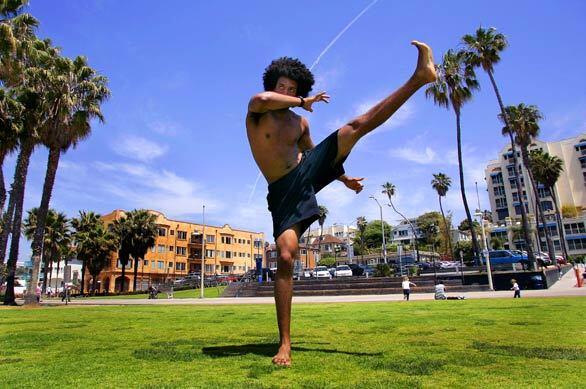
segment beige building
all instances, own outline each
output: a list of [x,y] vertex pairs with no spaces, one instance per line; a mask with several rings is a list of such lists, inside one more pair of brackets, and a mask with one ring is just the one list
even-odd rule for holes
[[[505,247],[513,249],[523,249],[524,242],[513,233],[521,216],[521,206],[525,207],[534,230],[535,228],[535,206],[533,192],[526,169],[523,165],[519,150],[517,150],[518,164],[518,171],[521,175],[521,191],[516,186],[512,152],[510,146],[505,146],[501,151],[497,160],[490,161],[485,171],[486,183],[491,206],[493,225],[490,230],[491,237],[497,237],[505,242]],[[530,146],[530,150],[538,149],[560,158],[563,162],[563,170],[554,188],[559,207],[568,205],[577,207],[580,211],[586,208],[586,133],[556,142],[544,142],[537,140]],[[576,219],[569,219],[563,220],[564,228],[568,234],[566,238],[571,254],[586,253],[586,235],[582,234],[585,218],[581,216]],[[555,209],[551,195],[542,185],[538,185],[538,194],[544,213],[548,230],[552,233],[552,237],[557,252],[561,249],[560,238],[555,220]],[[541,250],[545,251],[545,238],[541,239]],[[539,230],[544,227],[540,223]]]
[[[201,272],[203,250],[205,250],[205,274],[242,274],[251,269],[256,268],[255,258],[264,258],[264,234],[245,230],[234,229],[227,224],[221,227],[208,225],[204,226],[200,224],[170,219],[158,211],[148,211],[157,216],[158,235],[154,246],[147,253],[144,259],[138,265],[138,278],[137,289],[146,289],[150,284],[167,282],[174,279],[184,277],[190,272]],[[121,277],[121,267],[116,253],[112,253],[110,264],[99,276],[101,290],[115,291],[120,289]],[[125,214],[123,210],[116,210],[102,217],[105,225],[110,225]],[[125,289],[132,290],[133,278],[133,260],[126,268],[125,281]],[[205,234],[205,249],[203,242],[203,234]]]

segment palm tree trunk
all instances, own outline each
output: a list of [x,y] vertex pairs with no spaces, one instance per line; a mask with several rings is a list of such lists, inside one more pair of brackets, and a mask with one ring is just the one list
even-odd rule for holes
[[[560,242],[564,257],[569,262],[569,257],[567,249],[567,243],[565,237],[565,231],[564,229],[560,211],[558,205],[556,196],[554,192],[555,188],[551,186],[550,191],[551,195],[555,208],[560,238]],[[551,261],[555,261],[555,257]]]
[[6,199],[6,190],[3,173],[3,163],[5,159],[6,153],[7,152],[3,151],[1,152],[0,153],[0,216],[2,216]]
[[32,268],[31,281],[27,290],[27,298],[25,298],[25,305],[36,303],[33,285],[36,285],[38,281],[42,250],[45,226],[51,197],[59,162],[60,154],[60,148],[56,147],[51,147],[49,153],[45,178],[41,202],[37,215],[37,222],[33,238],[32,249]]
[[18,258],[22,219],[24,196],[27,175],[30,158],[34,149],[34,144],[32,139],[26,139],[22,144],[17,160],[9,203],[13,201],[14,213],[11,229],[12,233],[9,257],[7,264],[8,271],[6,295],[5,294],[4,305],[15,305],[14,285],[15,279],[16,265]]
[[[134,271],[133,272],[134,277],[133,282],[133,291],[136,291],[138,274],[138,262],[143,259],[139,257],[138,257],[134,259],[133,268]],[[202,267],[202,272],[201,274],[203,278],[204,276],[204,270]],[[202,253],[202,259],[204,254],[205,256],[205,253]]]
[[[528,220],[522,196],[522,189],[520,181],[520,176],[518,170],[518,163],[514,139],[511,131],[508,131],[510,139],[514,165],[513,169],[515,176],[515,181],[517,186],[517,190],[520,195],[519,197],[521,201],[521,215],[523,231],[523,235],[526,245],[529,261],[535,266],[536,262],[533,250],[531,239],[529,232],[529,227]],[[491,70],[488,70],[487,72],[496,95],[503,119],[507,128],[510,128],[508,117],[501,96],[495,81],[494,76]]]
[[80,294],[83,296],[85,289],[85,274],[87,265],[87,261],[84,257],[82,260],[81,279]]
[[480,258],[480,251],[477,238],[469,208],[467,201],[465,190],[462,154],[461,145],[461,134],[460,113],[458,109],[454,109],[456,115],[457,133],[457,146],[458,158],[459,170],[460,186],[462,199],[470,228],[471,235],[472,239],[473,250],[476,258]]
[[122,293],[124,292],[125,276],[126,264],[122,264],[121,281],[120,293]]
[[410,225],[411,229],[414,239],[414,244],[416,251],[416,255],[418,263],[420,260],[420,256],[418,248],[417,238],[416,231],[413,225],[410,220],[405,217],[402,213],[397,210],[389,197],[389,202],[393,210],[403,218],[405,222]]
[[533,173],[530,168],[530,161],[528,151],[525,146],[521,151],[523,163],[526,168],[531,186],[535,197],[536,203],[536,226],[538,241],[539,252],[541,249],[541,243],[539,237],[539,220],[543,227],[545,237],[548,250],[548,254],[553,261],[555,259],[555,255],[554,246],[548,229],[545,222],[544,213],[541,203],[539,199],[539,195],[536,182],[533,176]]
[[450,230],[447,224],[447,222],[443,209],[441,198],[443,196],[438,196],[439,198],[439,203],[442,216],[445,228],[448,246],[449,252],[449,257],[452,257],[453,253],[452,245],[451,241]]
[[10,190],[10,196],[7,211],[3,214],[2,221],[2,233],[0,236],[0,263],[4,263],[6,257],[6,253],[8,241],[11,231],[15,206],[16,198],[12,194],[14,190]]

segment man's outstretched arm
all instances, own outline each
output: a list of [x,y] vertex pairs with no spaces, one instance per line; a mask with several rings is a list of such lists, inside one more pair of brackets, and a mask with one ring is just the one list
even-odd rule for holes
[[310,96],[306,98],[291,96],[269,91],[270,92],[263,92],[253,96],[249,102],[248,108],[249,112],[258,113],[264,113],[268,111],[284,109],[294,107],[301,107],[309,112],[313,112],[312,105],[316,102],[323,101],[328,103],[330,96],[325,93],[327,92],[321,92],[313,96]]

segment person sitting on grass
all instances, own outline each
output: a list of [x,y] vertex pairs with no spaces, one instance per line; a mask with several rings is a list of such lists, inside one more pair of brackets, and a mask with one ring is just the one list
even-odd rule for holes
[[447,296],[445,293],[445,286],[442,280],[438,280],[436,285],[435,288],[435,297],[434,295],[435,300],[462,300],[466,297],[462,295],[458,296]]

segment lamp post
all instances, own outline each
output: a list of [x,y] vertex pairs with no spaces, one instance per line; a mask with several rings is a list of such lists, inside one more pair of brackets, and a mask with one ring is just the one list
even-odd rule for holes
[[381,205],[375,197],[371,195],[370,198],[374,200],[376,200],[375,201],[379,207],[380,211],[380,215],[382,234],[382,245],[383,245],[382,249],[384,261],[385,264],[387,264],[386,246],[384,230],[384,225],[382,211],[382,207]]
[[[494,290],[489,256],[488,251],[488,247],[485,233],[483,213],[478,210],[474,215],[480,218],[480,220],[483,242],[484,246],[483,255],[485,259],[487,268],[487,272],[489,285],[489,290]],[[473,228],[473,226],[470,227]]]

